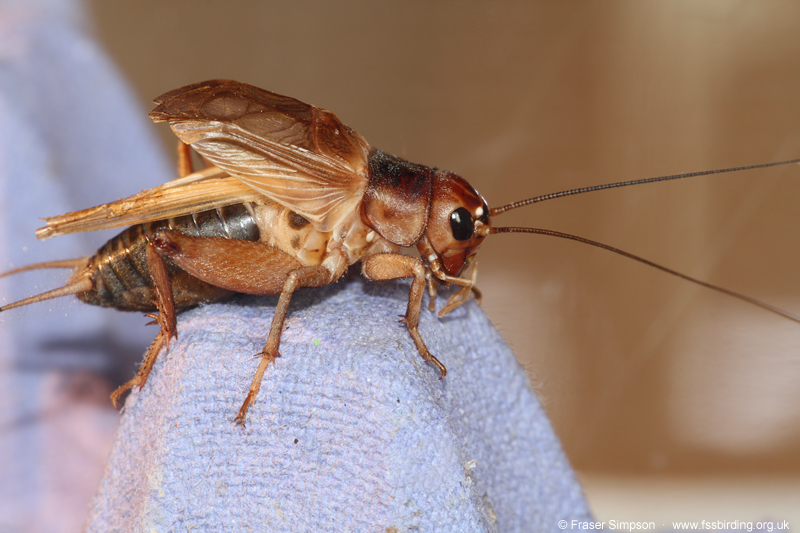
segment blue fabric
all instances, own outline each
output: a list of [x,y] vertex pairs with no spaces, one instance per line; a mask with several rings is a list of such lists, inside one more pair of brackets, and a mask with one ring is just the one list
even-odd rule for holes
[[590,517],[581,490],[522,368],[477,305],[471,301],[442,320],[423,309],[420,329],[432,352],[448,367],[448,375],[441,381],[435,368],[422,360],[398,314],[404,312],[409,285],[401,283],[369,283],[356,278],[321,289],[299,291],[293,299],[281,345],[281,358],[267,370],[257,402],[251,407],[245,430],[232,422],[247,391],[264,344],[277,298],[238,297],[231,302],[201,307],[180,315],[179,338],[160,358],[145,388],[129,397],[107,471],[93,509],[89,531],[141,531],[393,531],[541,531],[556,531],[558,520]]

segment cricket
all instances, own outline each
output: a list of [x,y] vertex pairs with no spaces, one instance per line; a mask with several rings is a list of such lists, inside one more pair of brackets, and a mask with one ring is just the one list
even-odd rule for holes
[[[0,307],[1,311],[72,294],[85,303],[125,311],[145,312],[160,328],[136,375],[111,394],[115,408],[127,389],[144,386],[159,353],[177,334],[177,312],[239,293],[280,296],[253,381],[234,420],[244,426],[249,406],[255,401],[268,366],[278,356],[282,330],[293,293],[301,287],[321,287],[339,280],[358,261],[367,280],[412,279],[404,321],[420,355],[445,377],[447,369],[428,349],[418,329],[423,296],[427,286],[433,312],[439,287],[458,285],[438,313],[440,318],[479,293],[476,285],[478,248],[487,236],[504,233],[528,233],[567,239],[610,251],[680,278],[749,303],[799,323],[800,318],[749,296],[699,280],[623,250],[575,235],[539,228],[494,226],[493,219],[506,211],[548,200],[606,189],[800,163],[800,159],[610,183],[561,191],[493,207],[463,178],[451,172],[410,162],[378,150],[329,111],[242,82],[213,80],[178,88],[157,98],[150,119],[167,123],[178,138],[178,178],[163,185],[104,205],[48,218],[36,234],[40,240],[71,233],[126,227],[89,257],[34,264],[6,272],[3,276],[41,268],[70,268],[74,272],[65,286]],[[205,168],[194,171],[192,149],[205,162]]]

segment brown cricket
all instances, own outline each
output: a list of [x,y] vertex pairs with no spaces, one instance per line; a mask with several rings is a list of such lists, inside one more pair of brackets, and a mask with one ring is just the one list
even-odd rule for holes
[[[216,301],[235,293],[280,296],[258,369],[235,420],[243,424],[269,363],[277,357],[284,320],[294,291],[302,287],[320,287],[339,280],[351,265],[361,260],[363,276],[371,280],[413,278],[404,320],[421,356],[446,376],[446,367],[428,350],[417,328],[426,281],[434,303],[438,283],[461,286],[438,313],[441,317],[467,300],[475,289],[476,253],[483,239],[490,234],[513,232],[535,233],[574,240],[609,250],[795,320],[795,316],[746,296],[699,280],[613,247],[568,234],[543,229],[492,227],[491,217],[523,205],[596,190],[793,163],[798,160],[613,183],[559,192],[492,208],[472,186],[454,173],[409,162],[376,149],[329,111],[233,80],[213,80],[183,87],[160,96],[150,116],[155,122],[168,122],[179,139],[179,178],[159,187],[108,204],[45,219],[46,226],[36,231],[40,239],[71,233],[129,226],[88,258],[31,265],[5,274],[40,268],[74,268],[74,273],[66,286],[1,307],[0,311],[70,294],[89,304],[150,313],[161,327],[136,376],[113,392],[111,399],[116,407],[122,394],[135,385],[144,385],[161,348],[177,335],[176,312],[203,303]],[[193,173],[190,146],[210,165]],[[420,259],[399,252],[401,248],[417,247]]]

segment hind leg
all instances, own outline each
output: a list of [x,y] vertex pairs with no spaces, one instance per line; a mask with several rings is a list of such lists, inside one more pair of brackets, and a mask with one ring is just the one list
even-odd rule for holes
[[152,315],[160,326],[160,330],[147,352],[136,376],[118,388],[112,393],[111,398],[114,407],[118,409],[119,398],[128,390],[135,386],[144,386],[161,349],[166,343],[167,347],[171,338],[177,338],[177,328],[172,289],[163,258],[157,254],[151,243],[146,249],[147,262],[157,297],[156,305],[158,310],[158,315]]

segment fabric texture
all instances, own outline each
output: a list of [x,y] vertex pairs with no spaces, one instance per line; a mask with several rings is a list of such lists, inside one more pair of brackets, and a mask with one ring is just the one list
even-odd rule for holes
[[590,516],[580,488],[522,368],[474,301],[441,319],[423,309],[420,329],[431,351],[447,366],[448,374],[440,381],[437,370],[421,358],[404,324],[396,316],[405,310],[409,284],[364,282],[358,277],[321,289],[300,290],[293,299],[281,344],[281,356],[266,372],[257,401],[249,410],[246,429],[232,423],[259,362],[253,355],[263,347],[277,298],[238,297],[229,302],[197,308],[179,316],[179,337],[160,357],[145,387],[129,396],[106,474],[93,507],[88,531],[557,531],[558,520],[586,519]]

